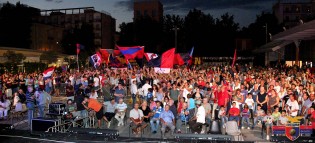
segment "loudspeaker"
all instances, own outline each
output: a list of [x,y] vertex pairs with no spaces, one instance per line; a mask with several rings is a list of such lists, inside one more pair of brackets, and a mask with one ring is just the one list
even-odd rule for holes
[[49,110],[48,108],[49,113],[47,114],[54,115],[62,115],[64,113],[66,106],[64,103],[52,103],[50,104],[49,105]]
[[15,127],[11,124],[0,124],[0,131],[13,130],[14,128]]
[[114,129],[103,129],[87,128],[83,128],[73,127],[69,129],[69,132],[75,134],[82,134],[87,135],[85,134],[93,135],[104,136],[109,138],[116,139],[119,137],[119,131]]
[[211,123],[210,133],[213,134],[221,134],[220,125],[220,124],[218,120],[213,120]]
[[48,129],[48,128],[59,125],[60,121],[59,119],[43,118],[33,118],[32,121],[31,131],[47,131]]

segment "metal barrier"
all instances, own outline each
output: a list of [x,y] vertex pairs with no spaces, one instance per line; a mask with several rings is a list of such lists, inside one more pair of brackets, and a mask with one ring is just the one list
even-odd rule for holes
[[[64,133],[69,132],[69,128],[72,127],[79,127],[83,128],[87,126],[90,127],[94,128],[95,122],[95,121],[94,117],[90,116],[88,117],[82,118],[75,120],[65,123],[51,127],[46,130],[46,132],[53,132]],[[90,120],[88,121],[88,125],[84,125],[84,123],[82,124],[77,123],[77,121],[81,121],[82,119],[82,122],[84,122],[83,120],[85,120],[86,119]]]

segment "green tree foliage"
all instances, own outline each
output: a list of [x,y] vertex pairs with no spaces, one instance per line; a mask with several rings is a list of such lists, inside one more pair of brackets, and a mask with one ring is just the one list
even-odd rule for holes
[[26,6],[27,5],[20,4],[20,2],[16,3],[16,5],[15,5],[8,2],[4,3],[0,9],[0,45],[3,46],[14,47],[25,48],[29,48],[31,43],[31,30],[32,16],[36,16],[40,15],[40,13],[39,9],[34,8]]
[[58,56],[57,52],[53,51],[48,51],[43,53],[42,53],[40,57],[40,60],[43,62],[48,64],[57,62],[58,58]]
[[24,60],[27,58],[23,55],[25,54],[19,53],[15,53],[17,52],[9,50],[7,51],[4,53],[3,52],[3,56],[7,58],[8,62],[7,60],[7,63],[15,64],[19,64]]

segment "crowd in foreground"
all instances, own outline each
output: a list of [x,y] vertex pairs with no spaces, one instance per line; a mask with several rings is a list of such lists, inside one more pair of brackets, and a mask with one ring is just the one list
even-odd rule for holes
[[[214,121],[219,121],[222,129],[226,128],[226,122],[235,121],[240,130],[253,129],[261,125],[266,127],[266,139],[269,140],[272,126],[277,125],[285,125],[289,123],[289,118],[299,116],[303,118],[300,124],[312,125],[314,135],[315,123],[315,90],[315,75],[307,68],[290,67],[272,68],[263,68],[238,65],[232,68],[228,66],[210,66],[186,68],[186,67],[174,69],[168,74],[155,73],[153,69],[145,67],[126,70],[113,69],[91,70],[87,69],[79,72],[74,71],[61,73],[56,72],[49,78],[45,78],[39,73],[22,73],[16,74],[6,73],[0,76],[0,119],[8,118],[8,112],[11,108],[17,111],[28,110],[29,125],[33,117],[35,108],[38,108],[39,116],[45,117],[44,110],[52,96],[60,96],[60,89],[64,87],[67,98],[67,112],[74,116],[87,117],[89,111],[94,111],[98,122],[97,127],[101,128],[101,119],[106,121],[108,129],[113,118],[118,121],[117,126],[124,126],[127,115],[130,119],[133,133],[138,134],[149,125],[152,135],[160,131],[164,137],[168,130],[172,133],[182,133],[182,126],[189,126],[190,132],[198,134],[210,133],[205,126],[209,126]],[[132,104],[125,103],[127,96],[131,96]],[[132,106],[130,112],[127,106]],[[105,101],[100,101],[100,96]]]

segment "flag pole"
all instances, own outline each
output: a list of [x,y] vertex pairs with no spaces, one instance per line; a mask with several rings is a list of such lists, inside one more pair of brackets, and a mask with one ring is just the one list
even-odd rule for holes
[[79,64],[78,57],[78,53],[77,56],[77,66],[79,72]]

